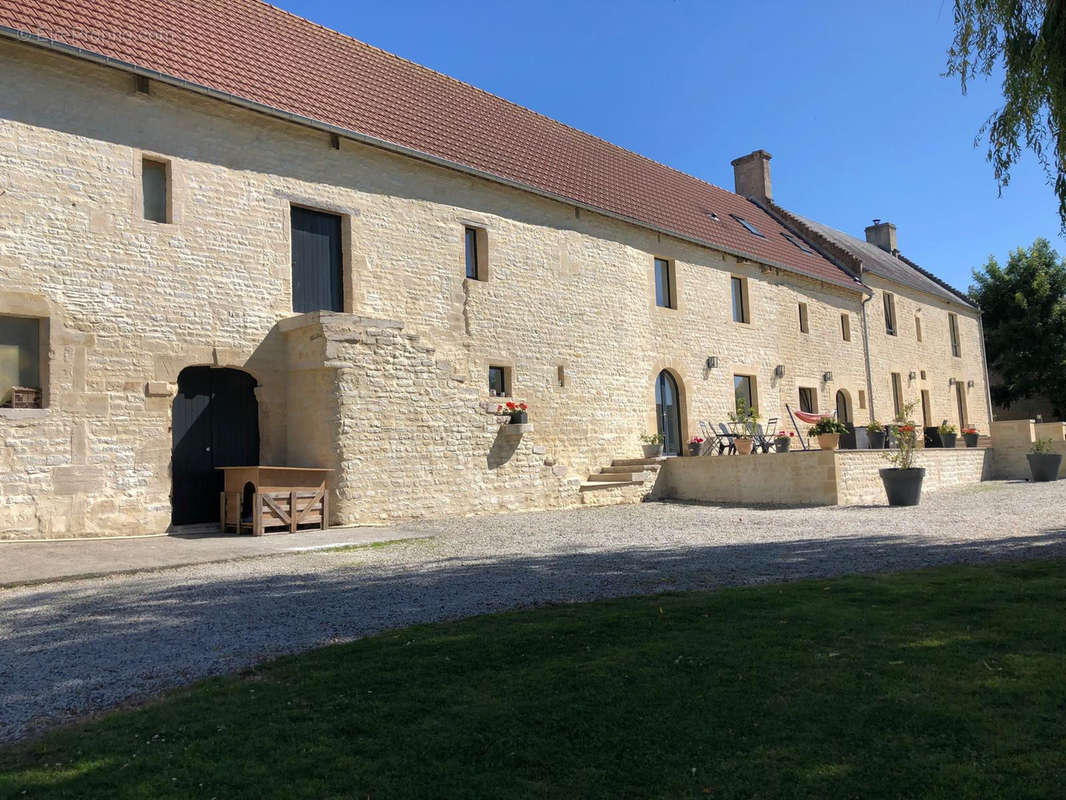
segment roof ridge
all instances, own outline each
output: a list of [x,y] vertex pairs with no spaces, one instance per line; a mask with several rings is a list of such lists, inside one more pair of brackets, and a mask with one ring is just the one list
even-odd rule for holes
[[699,182],[714,189],[743,197],[711,182],[631,149],[617,144],[603,137],[584,130],[473,84],[379,47],[349,34],[328,27],[312,20],[263,0],[251,0],[257,4],[279,11],[289,17],[304,22],[342,39],[357,43],[385,56],[421,71],[430,73],[453,83],[466,87],[511,107],[600,142],[616,150],[636,157],[685,177]]
[[896,252],[897,257],[909,266],[914,269],[946,290],[954,294],[967,304],[979,310],[979,306],[966,294],[957,289],[953,286],[922,267],[912,260],[903,255],[901,252]]

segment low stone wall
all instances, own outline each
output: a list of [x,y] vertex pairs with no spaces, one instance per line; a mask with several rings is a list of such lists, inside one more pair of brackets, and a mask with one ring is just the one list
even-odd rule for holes
[[[991,433],[995,455],[992,467],[992,476],[997,479],[1028,480],[1031,476],[1026,455],[1032,451],[1033,443],[1038,439],[1051,440],[1050,452],[1066,455],[1066,422],[1035,423],[1031,420],[1011,420],[991,423]],[[1066,478],[1066,457],[1058,475],[1060,479]]]
[[[889,465],[882,451],[826,451],[814,450],[751,456],[709,456],[670,459],[665,463],[655,491],[655,498],[743,504],[818,505],[853,505],[886,504],[886,498],[878,470]],[[961,449],[924,449],[916,453],[916,465],[927,468],[922,492],[935,491],[942,488],[976,483],[991,478],[992,452],[985,448]]]

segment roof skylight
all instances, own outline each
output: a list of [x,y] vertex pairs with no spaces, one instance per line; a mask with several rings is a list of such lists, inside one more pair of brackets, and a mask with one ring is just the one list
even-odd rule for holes
[[791,234],[783,231],[782,234],[786,239],[803,252],[816,255],[815,251],[809,247],[806,243]]
[[764,239],[765,237],[754,225],[745,219],[735,214],[730,215],[747,230],[754,235]]

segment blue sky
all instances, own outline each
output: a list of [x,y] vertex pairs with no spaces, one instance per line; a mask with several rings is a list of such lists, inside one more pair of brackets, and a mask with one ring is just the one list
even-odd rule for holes
[[957,80],[942,77],[952,32],[952,2],[858,3],[852,1],[729,3],[712,0],[616,0],[612,2],[419,2],[415,0],[350,4],[324,0],[280,0],[284,8],[726,188],[733,189],[731,159],[761,147],[771,152],[775,200],[784,206],[860,237],[875,216],[897,224],[900,251],[960,288],[969,286],[971,269],[984,264],[991,253],[1004,262],[1009,251],[1044,236],[1063,254],[1054,195],[1034,157],[1027,155],[1000,198],[982,146],[972,146],[981,124],[1001,102],[998,80],[978,82],[962,97]]

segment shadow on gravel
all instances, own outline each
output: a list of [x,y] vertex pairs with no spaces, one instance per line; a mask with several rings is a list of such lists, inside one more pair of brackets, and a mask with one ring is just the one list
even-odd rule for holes
[[202,676],[240,669],[268,657],[351,639],[390,628],[541,604],[573,602],[605,597],[767,582],[963,562],[1066,556],[1066,528],[1031,535],[948,543],[924,543],[920,537],[859,536],[731,545],[625,549],[496,559],[444,558],[410,567],[380,562],[325,565],[316,554],[292,558],[284,574],[224,578],[168,572],[143,574],[131,579],[54,585],[0,597],[0,741],[10,741],[49,724],[187,683]]

